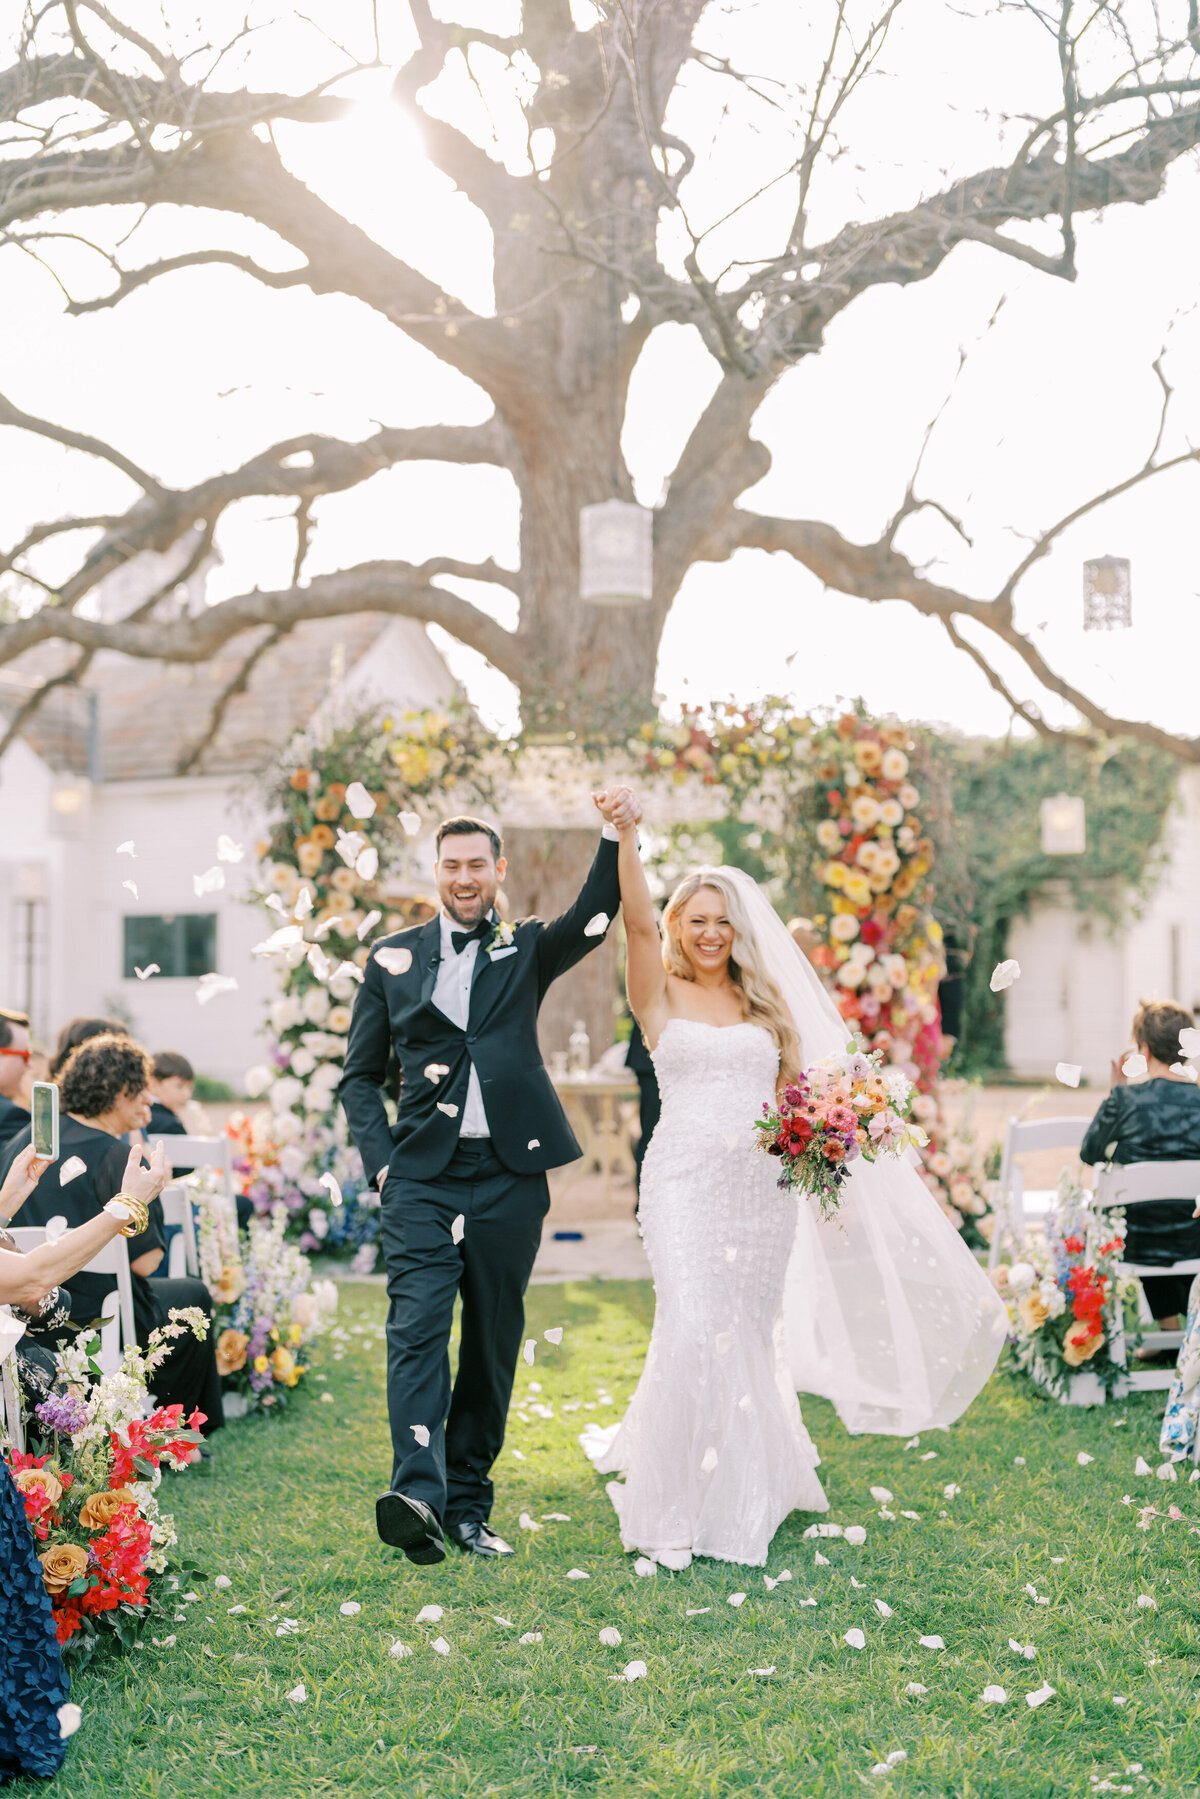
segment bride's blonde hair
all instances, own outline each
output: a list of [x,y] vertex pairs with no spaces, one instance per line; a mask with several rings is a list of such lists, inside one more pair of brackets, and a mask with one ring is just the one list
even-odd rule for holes
[[728,968],[730,979],[741,992],[746,1021],[764,1026],[776,1043],[780,1057],[780,1071],[785,1080],[794,1080],[801,1072],[799,1037],[779,989],[763,969],[758,958],[753,933],[736,884],[719,869],[702,869],[684,877],[671,896],[664,911],[663,963],[668,974],[694,982],[695,972],[681,944],[680,917],[688,902],[704,887],[719,893],[734,933]]

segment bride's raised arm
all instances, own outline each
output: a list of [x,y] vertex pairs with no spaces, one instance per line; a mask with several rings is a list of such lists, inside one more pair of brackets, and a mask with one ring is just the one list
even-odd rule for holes
[[667,988],[658,921],[638,848],[636,817],[631,816],[625,789],[617,788],[592,796],[606,822],[614,824],[619,833],[618,864],[623,915],[627,944],[626,975],[629,1003],[648,1045],[652,1050],[667,1018]]

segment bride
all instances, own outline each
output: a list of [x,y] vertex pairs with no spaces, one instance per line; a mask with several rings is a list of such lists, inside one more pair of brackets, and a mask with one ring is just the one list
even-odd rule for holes
[[[593,1426],[579,1439],[599,1470],[626,1476],[608,1483],[623,1544],[674,1570],[688,1566],[693,1555],[762,1566],[777,1528],[792,1510],[825,1511],[829,1505],[816,1472],[819,1457],[802,1423],[796,1389],[829,1397],[849,1431],[905,1434],[950,1423],[966,1409],[993,1369],[1006,1333],[1006,1311],[986,1277],[909,1164],[892,1158],[854,1166],[837,1219],[823,1225],[810,1201],[778,1187],[778,1164],[753,1146],[753,1121],[803,1067],[846,1048],[847,1026],[757,884],[737,868],[700,868],[682,880],[666,907],[661,937],[637,846],[636,826],[620,833],[619,863],[630,1005],[653,1057],[663,1108],[643,1164],[639,1218],[655,1284],[656,1315],[643,1373],[624,1419],[606,1431]],[[618,795],[597,795],[597,807],[608,820]]]

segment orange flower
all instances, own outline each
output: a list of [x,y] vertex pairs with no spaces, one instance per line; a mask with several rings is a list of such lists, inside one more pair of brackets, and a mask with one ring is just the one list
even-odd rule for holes
[[345,783],[337,782],[329,783],[326,792],[332,797],[340,801],[344,800],[347,788]]
[[78,1544],[59,1544],[43,1553],[38,1557],[43,1569],[43,1579],[47,1593],[53,1598],[65,1593],[75,1580],[85,1573],[88,1565],[88,1552]]
[[232,1329],[225,1329],[220,1334],[215,1345],[215,1354],[218,1373],[223,1376],[237,1372],[245,1366],[249,1339],[248,1334]]
[[320,870],[324,857],[324,851],[316,844],[307,840],[297,845],[297,861],[300,872],[303,876],[310,877],[317,875]]
[[59,1480],[48,1467],[27,1467],[12,1472],[13,1482],[23,1494],[42,1493],[51,1506],[56,1506],[62,1495],[63,1489]]
[[293,772],[290,778],[290,787],[299,792],[308,792],[312,779],[311,771],[305,768],[299,768]]
[[341,801],[330,795],[326,795],[314,801],[312,810],[316,818],[327,823],[335,822],[340,816],[342,809]]
[[309,842],[325,850],[332,848],[336,839],[333,831],[327,823],[317,823],[309,835]]
[[858,719],[853,715],[845,714],[838,718],[836,726],[837,735],[844,740],[854,737],[858,730]]
[[1064,1360],[1071,1366],[1078,1366],[1093,1357],[1105,1342],[1103,1329],[1094,1329],[1088,1322],[1081,1320],[1072,1324],[1066,1332],[1064,1340]]
[[136,1496],[127,1488],[123,1486],[112,1490],[93,1493],[88,1497],[80,1511],[79,1520],[81,1527],[89,1532],[106,1530],[116,1517],[122,1506],[136,1505]]

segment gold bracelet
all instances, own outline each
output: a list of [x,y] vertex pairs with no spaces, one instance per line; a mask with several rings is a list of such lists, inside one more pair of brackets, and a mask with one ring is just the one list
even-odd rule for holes
[[120,1234],[128,1239],[145,1231],[148,1225],[148,1210],[144,1203],[130,1195],[119,1193],[107,1201],[103,1209],[116,1218],[118,1213],[112,1208],[119,1207],[129,1214],[128,1222],[120,1225]]

